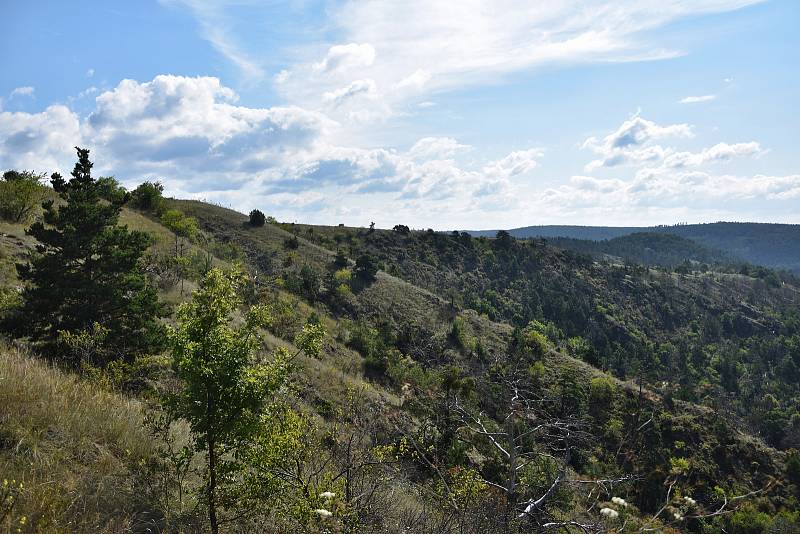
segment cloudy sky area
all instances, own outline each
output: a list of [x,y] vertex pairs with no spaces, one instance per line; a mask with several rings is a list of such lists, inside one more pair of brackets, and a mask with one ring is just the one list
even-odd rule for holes
[[800,223],[800,164],[796,152],[800,121],[800,3],[795,0],[552,0],[545,2],[510,0],[358,0],[354,1],[146,0],[134,2],[3,2],[0,20],[0,167],[68,173],[74,164],[74,144],[91,148],[97,175],[114,175],[130,188],[146,179],[159,179],[171,195],[211,200],[245,212],[256,207],[283,220],[364,225],[475,229],[547,224],[641,225],[732,220]]

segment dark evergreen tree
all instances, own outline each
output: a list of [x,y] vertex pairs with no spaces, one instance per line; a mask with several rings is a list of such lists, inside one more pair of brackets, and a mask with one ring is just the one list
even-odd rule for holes
[[264,226],[266,221],[266,217],[264,213],[257,209],[253,209],[249,214],[249,224],[254,227],[260,227]]
[[104,332],[102,358],[129,358],[157,347],[163,338],[163,328],[158,321],[163,311],[155,289],[149,284],[139,261],[150,243],[149,235],[117,225],[123,201],[102,202],[96,181],[92,177],[89,150],[77,148],[78,158],[70,180],[66,181],[56,172],[50,182],[62,200],[57,206],[52,199],[43,203],[45,221],[33,224],[27,232],[38,240],[37,253],[28,264],[17,264],[20,277],[27,283],[18,324],[20,330],[52,351],[58,347],[59,338],[93,332]]
[[363,281],[368,282],[375,280],[379,267],[378,262],[376,258],[367,254],[363,254],[356,259],[355,270],[355,275]]

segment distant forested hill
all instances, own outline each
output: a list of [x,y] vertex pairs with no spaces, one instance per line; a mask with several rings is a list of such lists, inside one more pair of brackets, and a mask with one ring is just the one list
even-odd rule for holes
[[712,265],[728,264],[736,261],[730,255],[722,251],[712,249],[689,239],[670,234],[664,234],[653,232],[639,232],[605,240],[592,240],[563,237],[549,238],[548,242],[557,247],[597,257],[613,256],[624,260],[647,265],[655,265],[669,267],[675,267],[687,262],[696,262]]
[[[603,227],[554,225],[546,226],[533,226],[511,229],[508,233],[517,238],[541,237],[546,238],[567,238],[596,241],[613,239],[636,233],[655,233],[675,235],[692,241],[707,248],[724,252],[731,261],[743,261],[776,269],[783,269],[800,273],[800,225],[753,223],[719,222],[718,223],[646,227]],[[470,231],[473,236],[494,236],[497,231]],[[665,240],[662,244],[675,244]]]

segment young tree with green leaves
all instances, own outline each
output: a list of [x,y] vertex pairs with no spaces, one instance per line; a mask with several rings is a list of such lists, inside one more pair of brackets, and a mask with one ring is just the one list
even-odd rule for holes
[[214,267],[205,276],[190,300],[178,308],[178,326],[170,331],[174,367],[184,386],[181,392],[173,396],[168,403],[173,417],[188,420],[198,451],[206,454],[204,493],[212,532],[217,533],[220,525],[219,509],[233,504],[232,495],[221,490],[230,490],[248,467],[241,462],[257,436],[263,433],[264,415],[271,398],[288,380],[292,360],[301,350],[312,356],[320,352],[324,330],[320,325],[308,324],[296,340],[299,350],[294,356],[284,349],[278,350],[268,363],[256,363],[254,356],[260,345],[258,330],[269,322],[267,306],[254,306],[247,311],[241,326],[232,326],[232,315],[244,303],[239,293],[247,279],[239,269],[226,272]]
[[161,216],[161,223],[175,234],[175,250],[173,260],[175,267],[175,273],[176,279],[180,278],[181,282],[181,295],[183,294],[185,274],[188,264],[188,259],[184,257],[185,239],[191,239],[197,235],[199,231],[197,221],[194,217],[186,216],[182,211],[175,209],[168,209]]
[[131,204],[134,208],[159,214],[163,208],[164,203],[163,194],[164,186],[159,182],[152,182],[146,181],[141,184],[131,192]]
[[89,150],[77,148],[78,159],[69,182],[56,173],[52,175],[51,184],[61,200],[57,206],[53,200],[45,201],[43,222],[37,222],[26,232],[38,240],[37,253],[28,264],[17,264],[19,276],[26,284],[22,297],[23,303],[16,320],[16,328],[36,340],[44,342],[45,348],[56,349],[66,333],[76,336],[100,327],[108,332],[102,353],[95,356],[104,363],[111,359],[127,359],[159,347],[163,338],[163,328],[157,319],[164,314],[156,292],[145,276],[140,259],[152,241],[147,234],[117,225],[123,201],[107,203],[101,200],[96,182],[92,177]]
[[20,172],[12,170],[4,173],[3,178],[0,182],[0,217],[15,223],[27,223],[35,213],[37,208],[47,195],[47,189],[41,182],[45,176],[26,171]]

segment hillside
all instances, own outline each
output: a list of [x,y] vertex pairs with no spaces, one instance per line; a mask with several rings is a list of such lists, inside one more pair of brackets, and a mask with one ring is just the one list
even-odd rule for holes
[[[597,241],[612,239],[631,234],[647,232],[673,235],[688,239],[706,248],[723,252],[732,261],[742,261],[779,270],[786,270],[800,273],[800,225],[726,222],[704,224],[689,224],[670,226],[638,227],[534,226],[518,228],[507,230],[511,235],[517,238],[541,237],[546,238],[566,238]],[[470,231],[471,235],[477,236],[494,237],[496,230]]]
[[[262,361],[281,347],[297,352],[296,336],[310,320],[324,326],[327,334],[318,357],[296,356],[291,386],[279,394],[281,401],[309,418],[306,437],[287,450],[306,492],[288,492],[279,500],[248,501],[254,508],[227,529],[275,532],[328,531],[314,511],[316,493],[332,488],[340,495],[331,528],[355,532],[522,532],[548,523],[570,533],[575,523],[592,526],[592,532],[615,532],[620,525],[597,514],[600,507],[621,507],[610,499],[624,497],[626,524],[634,528],[722,531],[756,520],[796,527],[793,451],[800,433],[794,432],[797,385],[791,365],[796,354],[800,294],[788,279],[774,288],[758,278],[722,273],[677,273],[601,263],[541,242],[497,241],[459,235],[284,224],[249,225],[246,215],[202,202],[165,199],[158,212],[125,207],[120,221],[155,238],[145,263],[164,303],[185,302],[202,281],[203,269],[243,262],[249,275],[246,302],[267,304],[272,317],[256,359]],[[161,394],[179,387],[167,351],[105,368],[55,368],[25,350],[4,347],[0,361],[3,477],[25,483],[4,525],[21,524],[32,531],[196,531],[203,524],[202,453],[189,454],[191,470],[183,472],[178,453],[187,436],[181,425],[158,429]],[[35,244],[20,225],[4,225],[0,251],[9,310],[19,283],[11,266],[28,258]],[[198,232],[182,237],[165,226],[163,214],[172,209],[196,221]],[[514,510],[541,497],[536,513],[520,520]],[[65,494],[48,492],[44,472],[70,490]],[[512,448],[529,460],[517,464],[502,453]],[[700,503],[688,509],[684,495]],[[98,421],[87,428],[90,412]]]
[[590,255],[598,259],[620,260],[652,266],[658,266],[674,268],[685,263],[714,265],[718,267],[723,267],[732,263],[730,256],[722,252],[707,248],[691,240],[674,235],[651,232],[639,232],[599,241],[562,237],[548,238],[548,243],[556,247]]
[[[322,243],[341,242],[351,255],[372,254],[397,275],[498,321],[506,321],[521,328],[535,320],[550,326],[553,341],[580,347],[574,351],[590,363],[624,378],[641,374],[686,400],[731,406],[753,431],[761,431],[776,447],[783,438],[799,392],[794,377],[797,356],[800,294],[791,277],[782,282],[775,273],[768,273],[765,279],[715,272],[663,272],[632,265],[598,264],[582,256],[536,241],[471,239],[467,234],[446,235],[429,232],[366,231],[336,228],[297,227],[296,232]],[[766,429],[778,412],[767,418],[756,407],[765,395],[778,399],[784,418],[777,435]]]

